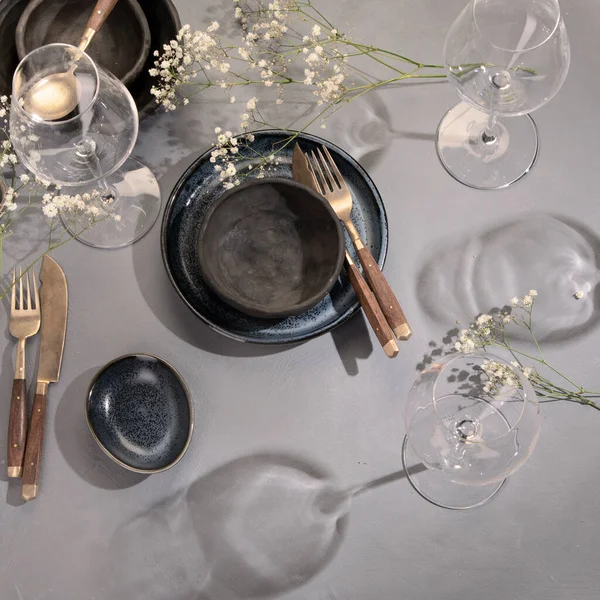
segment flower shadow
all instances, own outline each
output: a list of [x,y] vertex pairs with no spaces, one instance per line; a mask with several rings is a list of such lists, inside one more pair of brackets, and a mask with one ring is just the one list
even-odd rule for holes
[[[581,224],[547,214],[534,214],[463,240],[437,247],[421,267],[417,283],[417,295],[426,314],[435,321],[450,326],[458,322],[465,328],[477,314],[486,313],[497,303],[526,293],[533,288],[539,292],[534,318],[534,327],[537,339],[546,342],[558,342],[579,337],[597,327],[600,320],[600,241],[594,233]],[[510,333],[517,339],[529,339],[528,332],[520,327]],[[575,293],[583,291],[583,298],[576,300]]]

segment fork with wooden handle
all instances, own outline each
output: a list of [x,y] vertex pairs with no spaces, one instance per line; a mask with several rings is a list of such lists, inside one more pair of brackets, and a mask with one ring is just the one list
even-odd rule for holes
[[357,253],[365,275],[386,319],[394,333],[399,340],[407,340],[412,336],[412,331],[407,321],[399,302],[369,250],[365,247],[356,228],[350,218],[352,207],[352,197],[348,186],[326,147],[322,146],[323,152],[317,148],[318,158],[313,150],[311,154],[313,168],[323,192],[323,196],[327,199],[338,217],[344,224],[349,234]]
[[373,293],[364,279],[349,253],[346,250],[346,267],[350,281],[356,293],[362,308],[374,332],[384,351],[388,357],[393,358],[398,355],[399,349],[392,332]]
[[[20,268],[18,283],[16,279],[16,269],[13,273],[13,283],[11,301],[10,334],[18,340],[15,373],[13,384],[9,420],[7,452],[7,465],[8,477],[15,478],[22,476],[27,427],[27,407],[25,362],[25,349],[26,339],[36,334],[39,330],[41,321],[40,304],[35,274],[33,274],[33,305],[28,271],[24,276]],[[26,298],[24,303],[23,284],[23,276],[26,280]],[[17,308],[17,284],[19,288],[18,296],[19,300]]]

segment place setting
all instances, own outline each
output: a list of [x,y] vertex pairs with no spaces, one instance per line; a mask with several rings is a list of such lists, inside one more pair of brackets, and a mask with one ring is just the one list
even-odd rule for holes
[[[483,217],[499,215],[506,197],[516,206],[522,197],[498,195],[525,179],[534,182],[544,121],[529,114],[548,104],[565,84],[571,60],[569,39],[557,0],[471,0],[453,17],[438,65],[366,43],[334,26],[324,2],[237,0],[225,9],[231,22],[213,21],[214,7],[202,14],[202,28],[183,25],[172,0],[0,0],[0,36],[7,40],[0,65],[0,242],[6,249],[26,226],[49,230],[35,253],[7,264],[0,297],[5,299],[14,373],[7,413],[5,474],[24,502],[8,525],[37,512],[31,531],[51,512],[93,503],[101,526],[83,529],[77,552],[93,543],[115,562],[110,542],[130,543],[126,519],[142,515],[134,530],[141,541],[156,520],[157,548],[165,531],[176,562],[180,531],[202,550],[207,574],[197,589],[257,597],[290,591],[315,578],[337,556],[352,515],[374,515],[366,527],[405,528],[409,558],[440,537],[426,527],[444,522],[451,537],[466,523],[448,511],[471,511],[473,528],[491,536],[509,511],[540,507],[524,487],[550,473],[530,458],[540,443],[543,420],[552,431],[552,407],[559,402],[564,430],[579,426],[569,407],[591,418],[600,405],[592,377],[577,364],[572,374],[556,358],[560,318],[543,319],[540,297],[552,292],[539,264],[561,284],[559,310],[582,318],[560,340],[580,340],[593,321],[598,271],[592,246],[585,246],[558,216],[529,221],[519,212],[505,228],[506,240],[483,246],[502,229],[484,229]],[[460,100],[443,115],[430,115],[437,133],[404,140],[392,110],[376,123],[385,144],[376,153],[387,169],[357,159],[358,150],[327,131],[328,120],[363,95],[381,88],[400,96],[406,81],[414,94],[430,94],[438,80],[448,81]],[[228,344],[255,344],[256,356],[225,356],[192,344],[170,328],[149,322],[144,290],[134,287],[130,247],[150,232],[154,256],[179,300],[167,310],[187,311],[203,331]],[[182,125],[194,115],[213,141],[199,147],[172,189],[135,155],[141,119],[175,112]],[[378,341],[361,373],[345,373],[333,360],[328,334],[343,326],[359,341]],[[326,455],[352,485],[339,485],[313,467],[310,452]],[[407,173],[401,153],[429,142],[423,173]],[[122,474],[123,485],[95,486],[88,472],[99,464]],[[364,512],[365,492],[402,483],[392,494],[395,514],[385,514],[385,492]],[[404,177],[415,186],[401,203],[390,203]],[[415,291],[406,284],[424,255],[430,254]],[[459,210],[427,214],[433,205],[454,199]],[[159,127],[143,135],[169,153]],[[66,500],[64,467],[78,475]],[[458,229],[454,246],[438,244],[451,226]],[[548,241],[570,236],[574,243],[549,250]],[[290,119],[307,94],[311,111]],[[348,322],[359,313],[368,327],[349,329]],[[117,507],[108,521],[102,510],[112,501]],[[64,382],[65,363],[79,379]],[[112,323],[97,318],[110,305]],[[444,194],[424,202],[426,189]],[[537,180],[546,195],[555,184]],[[430,189],[420,178],[424,173],[436,182]],[[340,121],[351,132],[362,123]],[[220,121],[205,107],[214,101]],[[342,587],[326,597],[346,597]],[[523,195],[542,194],[533,184]],[[278,455],[277,443],[294,449]],[[79,432],[64,442],[67,427]],[[432,321],[444,327],[429,335]]]
[[[268,177],[248,181],[242,186],[223,192],[221,181],[210,160],[210,152],[200,157],[181,178],[168,201],[163,219],[161,240],[163,257],[170,280],[180,296],[193,312],[215,330],[239,341],[268,344],[301,342],[329,331],[351,317],[360,307],[354,285],[359,289],[368,318],[390,357],[398,354],[393,325],[399,332],[399,339],[409,339],[410,331],[395,295],[383,279],[379,299],[390,298],[384,304],[376,299],[355,265],[360,260],[332,205],[315,181],[309,186],[303,186],[314,176],[300,145],[308,152],[327,152],[331,167],[322,162],[322,169],[336,168],[338,180],[331,177],[349,197],[346,211],[352,215],[353,231],[365,251],[369,252],[374,273],[381,273],[388,245],[388,223],[382,199],[371,178],[346,152],[323,139],[307,134],[300,134],[297,143],[278,152],[278,163],[272,166]],[[254,134],[254,141],[240,148],[240,169],[252,168],[252,157],[270,154],[289,138],[289,131],[267,131]],[[227,270],[228,257],[237,253],[246,258],[239,270]],[[306,257],[308,250],[303,247],[304,239],[311,239],[320,255]],[[354,270],[342,273],[346,253]],[[392,303],[397,312],[388,309],[387,322],[380,307]],[[271,239],[264,233],[275,227],[279,233]],[[298,248],[293,256],[281,256],[285,248],[292,253]],[[258,291],[264,294],[253,302],[251,296]],[[310,238],[303,228],[311,229]]]

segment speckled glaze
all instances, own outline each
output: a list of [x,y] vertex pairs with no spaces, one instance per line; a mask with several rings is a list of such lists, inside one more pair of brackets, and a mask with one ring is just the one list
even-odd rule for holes
[[[224,191],[213,164],[209,162],[210,154],[208,150],[184,174],[174,189],[166,206],[162,225],[161,244],[164,263],[171,282],[186,305],[201,319],[216,331],[238,341],[265,344],[295,343],[308,340],[331,330],[345,321],[359,309],[359,303],[347,276],[343,271],[329,294],[316,306],[300,315],[278,320],[264,320],[248,316],[227,305],[213,293],[203,280],[197,256],[197,240],[207,209]],[[303,151],[310,151],[323,144],[330,150],[351,191],[353,198],[352,220],[366,245],[377,260],[380,267],[384,265],[388,242],[387,218],[381,197],[370,177],[356,161],[340,148],[321,138],[307,134],[301,134],[299,142]],[[256,162],[254,151],[264,155],[285,144],[290,132],[269,130],[256,133],[252,151],[242,148],[240,170]],[[292,179],[291,167],[294,144],[289,144],[278,155],[280,161],[268,175]],[[346,236],[346,246],[354,253],[350,240]]]
[[120,465],[130,470],[143,473],[156,473],[170,468],[180,460],[190,444],[193,428],[193,410],[188,390],[182,378],[172,366],[157,357],[144,354],[137,354],[119,357],[107,365],[96,375],[90,386],[87,397],[87,421],[93,436],[102,449]]

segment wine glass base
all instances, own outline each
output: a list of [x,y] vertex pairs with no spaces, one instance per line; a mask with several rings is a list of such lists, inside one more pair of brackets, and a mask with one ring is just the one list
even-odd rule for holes
[[[116,199],[112,205],[103,204],[102,208],[108,212],[109,216],[83,231],[88,223],[86,217],[72,219],[70,215],[61,215],[61,219],[66,229],[82,243],[96,248],[113,249],[131,245],[145,235],[155,223],[160,211],[161,197],[159,184],[150,169],[130,156],[121,168],[105,179],[110,188],[116,192]],[[72,195],[91,191],[88,185],[86,188],[69,188],[68,193]],[[114,219],[115,214],[120,220]]]
[[463,510],[480,506],[488,502],[500,489],[506,481],[480,486],[462,484],[453,482],[441,471],[431,469],[410,473],[410,466],[420,463],[421,459],[413,450],[405,435],[402,451],[403,466],[408,480],[417,493],[425,499],[436,506],[453,510]]
[[528,115],[506,118],[497,122],[498,134],[494,142],[482,140],[482,134],[489,122],[489,114],[476,109],[464,102],[460,102],[448,111],[439,124],[436,136],[436,148],[439,159],[449,174],[463,184],[476,189],[503,189],[523,178],[531,169],[537,160],[539,149],[537,128],[532,118]]

